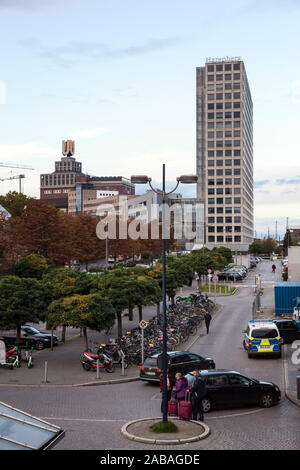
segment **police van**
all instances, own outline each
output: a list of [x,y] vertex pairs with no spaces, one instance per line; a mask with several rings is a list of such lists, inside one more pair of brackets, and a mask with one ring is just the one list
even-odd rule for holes
[[243,331],[244,335],[243,344],[244,347],[248,353],[249,358],[260,355],[276,355],[277,357],[281,357],[281,346],[282,342],[278,328],[273,320],[251,320],[248,324],[247,329]]

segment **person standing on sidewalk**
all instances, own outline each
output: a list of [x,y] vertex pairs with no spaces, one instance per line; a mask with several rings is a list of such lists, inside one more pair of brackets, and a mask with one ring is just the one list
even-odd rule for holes
[[176,381],[175,392],[176,390],[176,397],[178,401],[179,402],[183,400],[185,400],[185,394],[188,388],[188,382],[186,378],[180,373],[176,373],[175,377]]
[[207,392],[206,386],[200,375],[198,369],[193,372],[195,379],[191,388],[190,389],[191,394],[192,410],[192,419],[194,420],[198,420],[198,415],[200,421],[204,421],[204,417],[203,410],[202,400],[205,396]]
[[204,315],[205,325],[206,323],[207,334],[209,333],[209,329],[211,320],[212,318],[210,314],[206,311]]
[[[168,370],[167,373],[167,401],[168,403],[171,399],[173,387],[173,380],[171,375]],[[161,394],[163,391],[163,374],[161,374],[160,377],[160,388]],[[162,400],[161,406],[161,410],[163,413],[163,402]]]

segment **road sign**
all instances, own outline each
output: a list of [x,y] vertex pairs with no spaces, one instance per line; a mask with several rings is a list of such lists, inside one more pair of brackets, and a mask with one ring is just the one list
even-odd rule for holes
[[144,321],[146,320],[141,320],[140,324],[139,322],[139,326],[141,329],[145,329],[148,325],[148,322]]

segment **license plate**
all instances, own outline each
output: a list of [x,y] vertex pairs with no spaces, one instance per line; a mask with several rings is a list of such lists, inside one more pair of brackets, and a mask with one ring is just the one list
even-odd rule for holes
[[270,345],[266,345],[262,346],[259,346],[259,348],[264,350],[267,349],[272,349],[274,348]]
[[155,372],[146,372],[147,375],[156,375]]

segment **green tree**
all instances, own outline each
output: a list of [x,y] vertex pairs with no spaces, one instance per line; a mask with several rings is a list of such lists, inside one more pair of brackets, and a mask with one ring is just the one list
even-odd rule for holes
[[49,297],[49,293],[40,281],[30,278],[20,278],[16,276],[5,276],[0,282],[0,327],[3,329],[17,329],[17,338],[20,340],[21,326],[27,322],[37,322],[45,319],[48,306],[51,300]]
[[[42,282],[43,286],[51,293],[51,299],[52,301],[75,295],[86,295],[92,292],[92,277],[84,273],[71,269],[61,269],[55,269],[43,275]],[[64,343],[67,324],[61,323],[62,329],[61,341]]]
[[262,240],[263,253],[267,254],[271,254],[276,249],[277,245],[277,241],[275,239],[269,238],[265,238],[267,239]]
[[[176,270],[172,266],[166,264],[166,292],[170,299],[173,304],[174,302],[174,298],[176,294],[176,291],[179,286],[178,279],[177,280]],[[163,268],[161,263],[157,261],[156,265],[151,268],[148,273],[150,277],[157,280],[161,290],[162,288],[162,274]],[[159,314],[159,302],[157,305],[157,314]]]
[[98,331],[100,331],[113,325],[115,320],[115,310],[110,302],[98,294],[79,295],[78,294],[71,296],[62,298],[53,302],[49,307],[48,312],[49,310],[48,320],[51,326],[57,326],[62,324],[83,329],[83,336],[86,350],[88,347],[88,342],[87,329]]
[[1,205],[10,213],[12,217],[21,216],[25,207],[33,198],[31,198],[22,193],[19,193],[15,191],[9,191],[5,196],[1,195],[0,198],[0,205]]
[[142,319],[142,312],[143,306],[161,303],[160,302],[162,298],[162,293],[158,282],[154,279],[149,276],[142,275],[137,277],[137,282],[136,287],[140,294],[136,304],[138,308],[139,314],[139,323]]
[[200,285],[201,287],[201,278],[203,275],[207,276],[209,268],[212,272],[217,269],[218,269],[219,266],[216,259],[212,256],[210,251],[206,249],[206,250],[200,249],[202,250],[196,250],[191,253],[193,260],[194,269],[197,273],[199,277]]
[[16,275],[20,277],[27,278],[31,278],[42,279],[43,275],[50,269],[54,267],[53,263],[48,259],[40,255],[36,254],[31,254],[24,258],[21,258],[17,263],[14,270]]
[[259,240],[255,240],[249,247],[249,251],[250,253],[255,255],[259,255],[263,253],[263,246],[261,241]]
[[126,290],[126,286],[124,282],[128,273],[125,268],[118,268],[113,270],[104,272],[99,281],[98,288],[99,294],[106,298],[110,301],[114,308],[116,312],[118,325],[118,336],[121,337],[122,335],[122,318],[121,313],[129,306],[128,299],[128,294]]
[[217,248],[213,248],[212,252],[216,252],[222,256],[225,260],[225,265],[226,265],[233,262],[233,259],[232,252],[229,248],[225,247],[215,247]]

